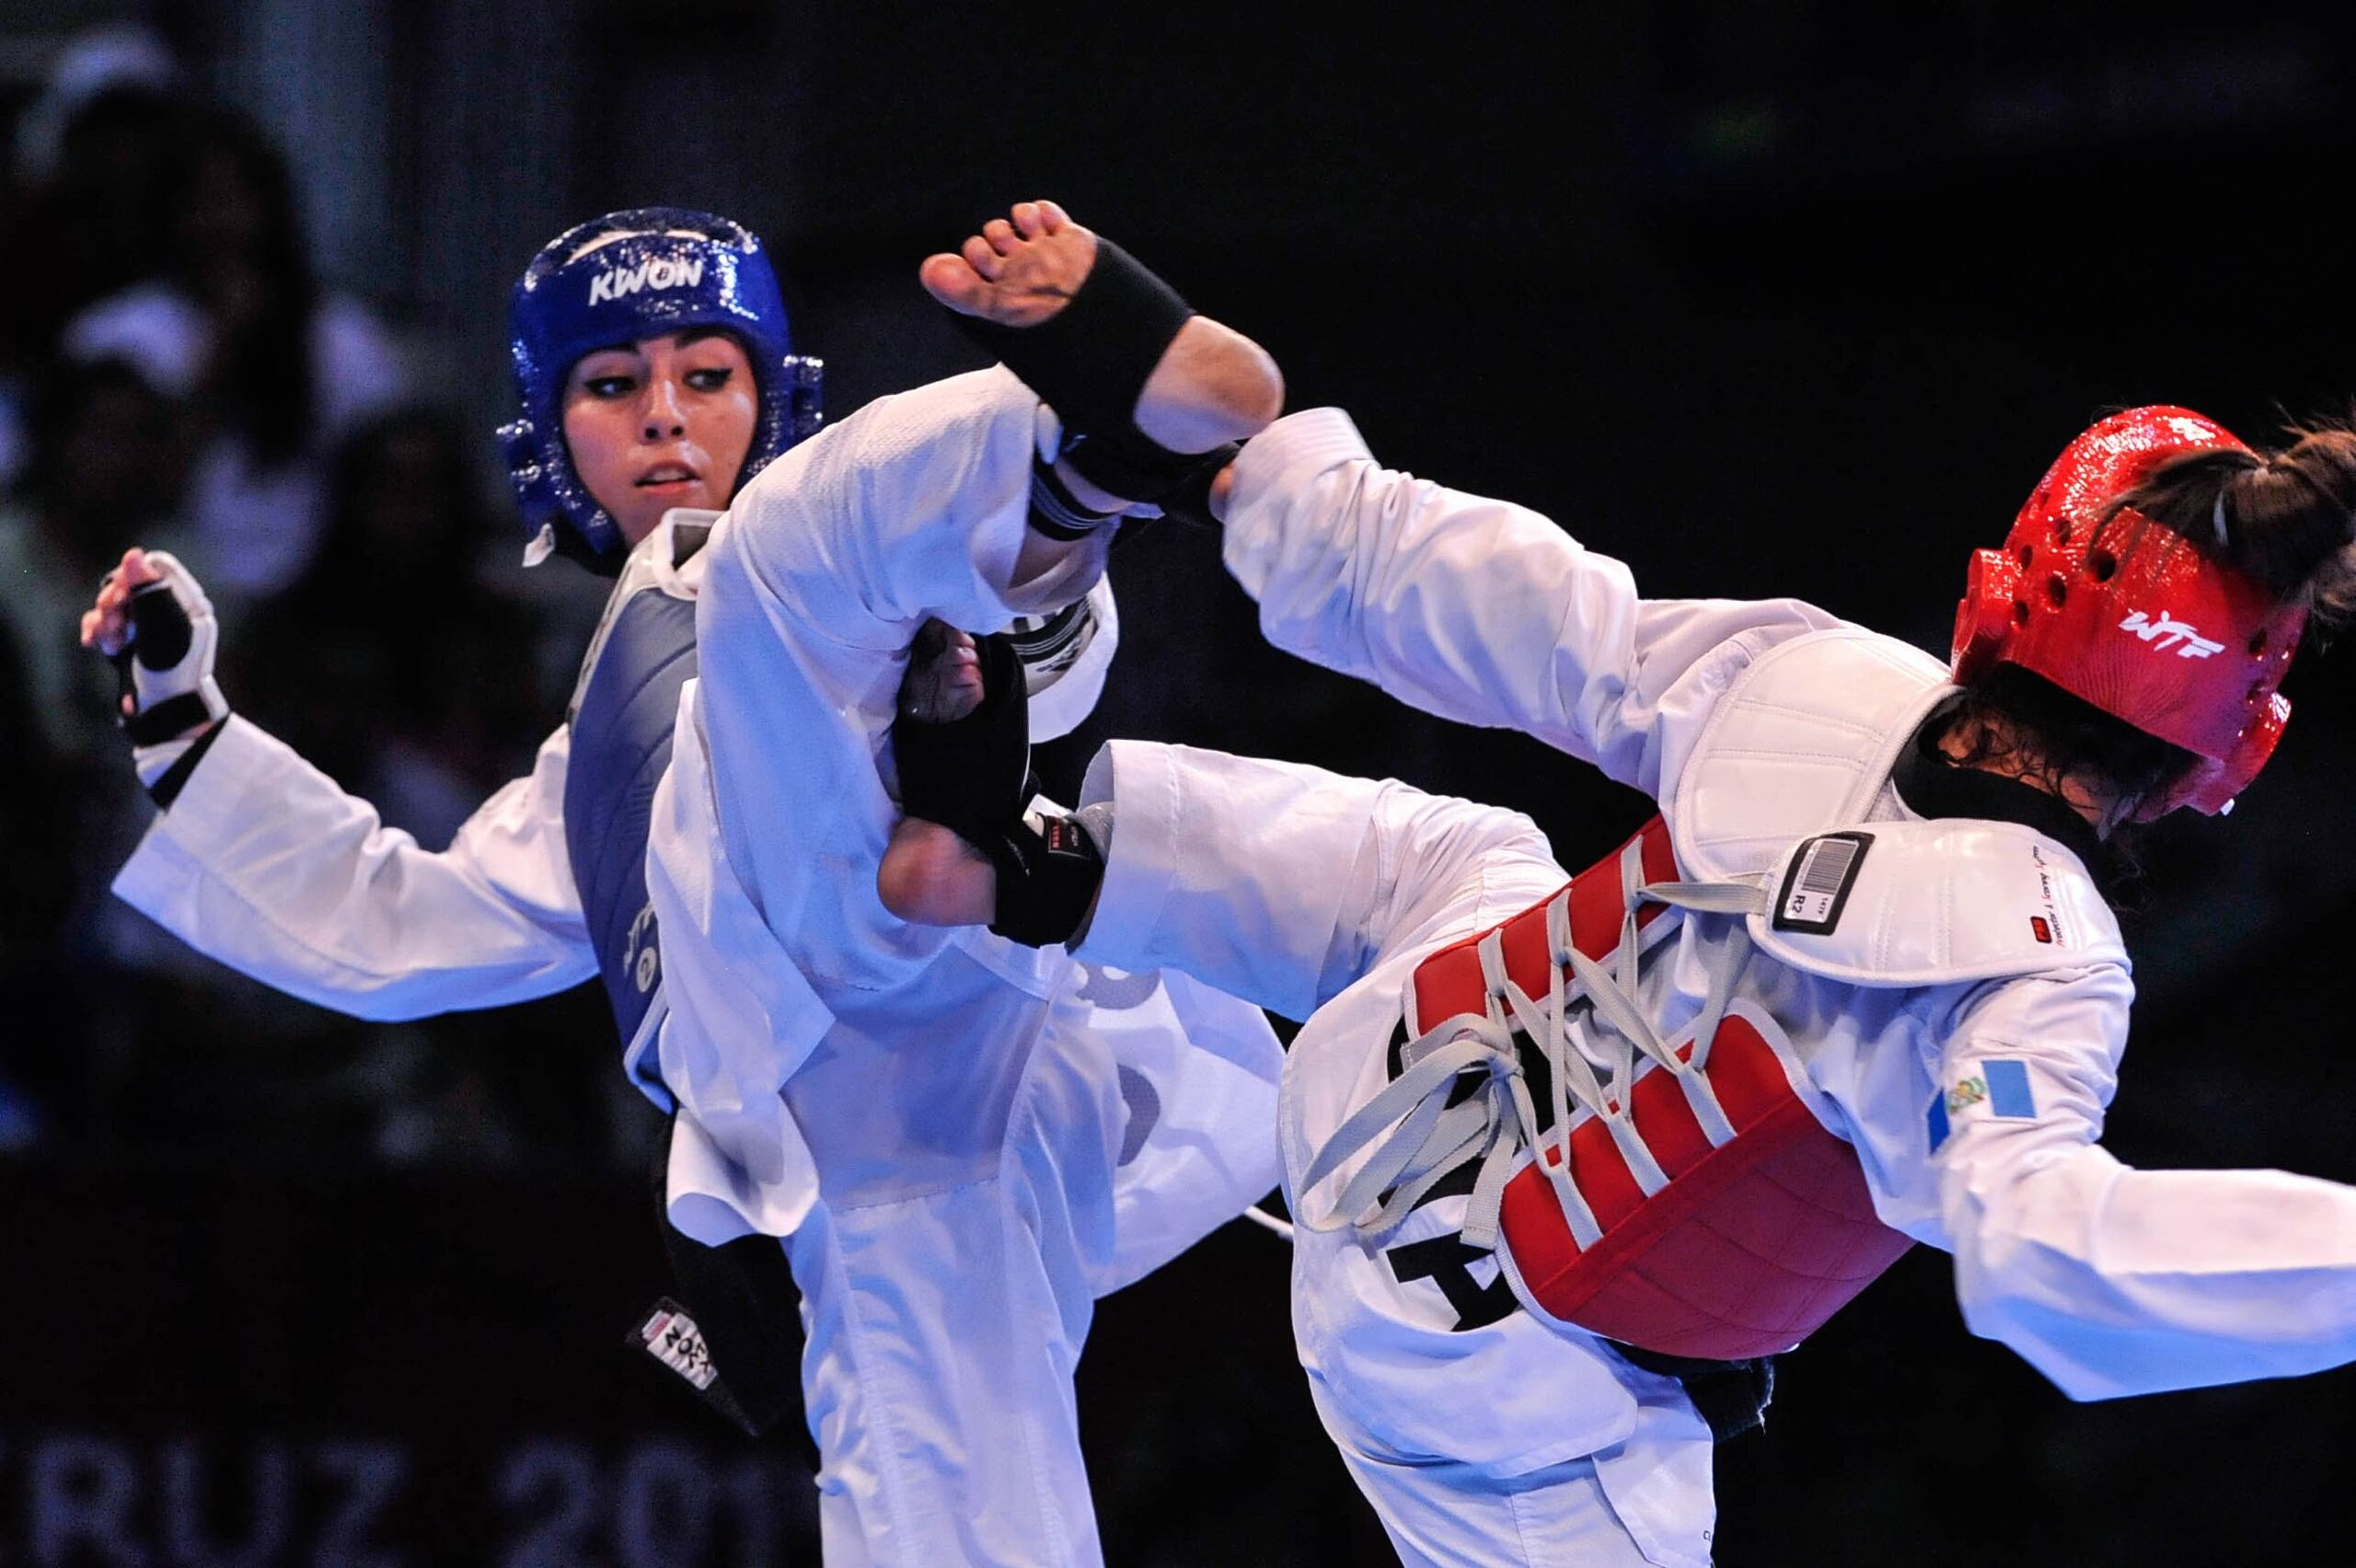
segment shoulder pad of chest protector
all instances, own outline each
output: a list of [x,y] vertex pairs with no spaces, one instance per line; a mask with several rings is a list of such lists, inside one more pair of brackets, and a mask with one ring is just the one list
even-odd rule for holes
[[1783,642],[1759,656],[1717,699],[1677,778],[1667,781],[1662,806],[1674,834],[1679,866],[1689,879],[1714,880],[1758,875],[1796,839],[1854,823],[1867,816],[1900,750],[1925,712],[1948,690],[1944,667],[1916,649],[1863,628],[1836,627]]
[[2081,861],[2062,845],[2027,826],[2002,822],[1944,819],[1875,822],[1801,838],[1778,858],[1762,886],[1765,906],[1749,917],[1749,931],[1761,950],[1792,967],[1867,986],[1906,988],[2109,964],[2131,968],[2115,917]]

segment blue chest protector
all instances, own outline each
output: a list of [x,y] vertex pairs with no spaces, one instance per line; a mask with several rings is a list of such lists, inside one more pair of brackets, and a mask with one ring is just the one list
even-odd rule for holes
[[659,1023],[661,966],[655,921],[644,875],[653,792],[669,763],[681,689],[696,674],[695,605],[648,583],[610,609],[580,685],[571,718],[571,750],[563,804],[568,855],[606,988],[636,1083],[667,1111],[672,1101],[640,1035],[651,1016]]
[[[569,860],[634,1083],[667,1114],[677,1111],[650,1044],[664,1014],[661,958],[644,875],[653,793],[670,760],[681,690],[698,671],[694,601],[672,596],[634,566],[627,570],[584,663],[569,720],[572,734],[563,810]],[[722,1413],[756,1435],[791,1416],[800,1402],[795,1334],[799,1298],[782,1250],[772,1237],[748,1236],[717,1248],[696,1244],[666,1224],[661,1228],[677,1300],[664,1297],[633,1340],[684,1376]],[[687,524],[675,512],[672,531],[675,564],[683,564],[709,537],[710,526]],[[657,1203],[664,1198],[670,1135],[666,1128],[653,1171]],[[703,1355],[683,1359],[682,1345],[701,1345]]]

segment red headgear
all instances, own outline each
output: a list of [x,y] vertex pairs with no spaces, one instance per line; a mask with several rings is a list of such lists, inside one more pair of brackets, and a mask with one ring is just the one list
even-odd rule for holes
[[2057,459],[2017,515],[2002,550],[1976,551],[1958,617],[1953,649],[1955,681],[1967,685],[1999,662],[2018,664],[2136,728],[2193,753],[2201,762],[2135,813],[2146,821],[2183,804],[2217,815],[2261,769],[2279,739],[2291,708],[2277,689],[2305,628],[2304,605],[2281,603],[2265,586],[2222,565],[2211,550],[2130,509],[2102,517],[2113,499],[2142,483],[2164,461],[2191,451],[2249,448],[2216,422],[2183,408],[2155,405],[2111,416],[2083,432]]

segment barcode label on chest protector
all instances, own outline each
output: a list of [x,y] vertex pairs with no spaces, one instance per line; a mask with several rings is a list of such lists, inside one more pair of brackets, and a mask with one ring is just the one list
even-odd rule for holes
[[1874,838],[1870,833],[1853,831],[1824,835],[1805,842],[1794,856],[1776,899],[1772,922],[1774,928],[1828,935],[1835,929]]

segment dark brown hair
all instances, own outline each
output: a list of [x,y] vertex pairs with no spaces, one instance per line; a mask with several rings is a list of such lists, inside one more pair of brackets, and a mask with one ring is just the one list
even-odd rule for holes
[[[2102,515],[2104,524],[2130,509],[2274,593],[2281,603],[2306,602],[2314,632],[2328,630],[2356,610],[2356,429],[2338,421],[2285,426],[2289,445],[2271,453],[2223,449],[2191,452],[2165,461],[2138,487],[2114,499]],[[2075,780],[2094,793],[2133,801],[2168,786],[2196,761],[2192,754],[2136,728],[2017,666],[1998,663],[1942,714],[1942,734],[1963,739],[1958,766],[1999,765],[2059,795],[2064,780]],[[2215,530],[2222,493],[2225,537],[2221,547]]]
[[[2356,607],[2356,429],[2344,420],[2285,427],[2290,444],[2272,453],[2223,449],[2189,453],[2160,465],[2142,485],[2112,501],[2104,520],[2130,508],[2177,533],[2232,570],[2270,589],[2283,603],[2304,599],[2318,630],[2343,623]],[[2215,532],[2221,493],[2226,537],[2221,548]]]
[[2000,663],[1963,690],[1960,700],[1940,713],[1942,738],[1955,736],[1961,745],[1948,756],[1955,765],[2013,772],[2049,793],[2066,799],[2065,782],[2075,782],[2092,795],[2136,801],[2167,786],[2198,760],[2193,754],[2135,727],[2018,665]]

